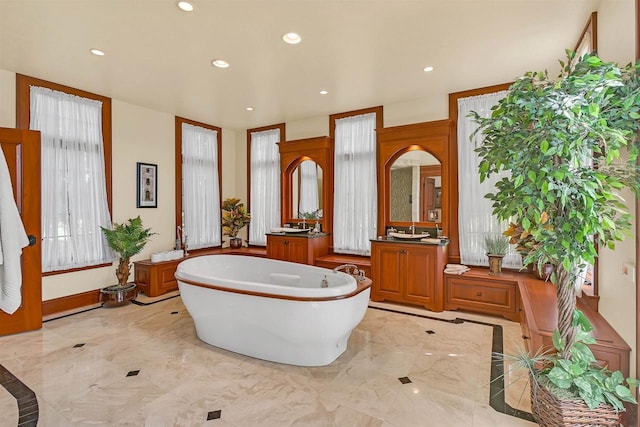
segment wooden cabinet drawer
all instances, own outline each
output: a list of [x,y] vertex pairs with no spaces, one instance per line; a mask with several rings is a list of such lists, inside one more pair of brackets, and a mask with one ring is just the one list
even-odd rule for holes
[[489,314],[499,315],[514,321],[520,321],[519,317],[517,299],[517,281],[499,281],[485,280],[475,277],[453,276],[447,276],[445,290],[445,309],[464,309]]

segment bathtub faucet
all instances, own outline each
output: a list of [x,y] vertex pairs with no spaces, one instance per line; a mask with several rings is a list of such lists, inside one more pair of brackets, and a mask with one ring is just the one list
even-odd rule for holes
[[344,271],[345,273],[354,276],[358,281],[362,281],[365,280],[365,272],[357,267],[356,265],[352,264],[343,264],[333,269],[334,273],[345,270]]

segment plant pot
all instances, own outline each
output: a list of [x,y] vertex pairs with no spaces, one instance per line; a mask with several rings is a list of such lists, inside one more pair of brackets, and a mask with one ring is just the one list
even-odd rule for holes
[[492,275],[502,275],[501,267],[504,256],[505,255],[494,254],[490,254],[488,253],[486,254],[489,260],[489,274]]
[[136,283],[128,283],[124,286],[114,285],[101,289],[101,296],[100,300],[103,304],[103,307],[116,307],[126,305],[136,298],[137,294]]
[[621,421],[621,413],[615,411],[614,406],[602,404],[594,409],[590,409],[581,399],[561,399],[554,395],[547,387],[540,383],[534,380],[530,382],[531,388],[531,400],[532,414],[536,422],[542,427],[573,426],[571,427],[604,426],[619,426]]
[[238,249],[242,247],[242,239],[240,238],[234,237],[230,239],[230,248],[234,249]]

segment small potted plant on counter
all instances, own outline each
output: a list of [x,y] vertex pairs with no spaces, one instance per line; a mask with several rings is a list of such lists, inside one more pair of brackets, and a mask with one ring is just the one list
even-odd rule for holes
[[105,306],[117,306],[127,304],[136,297],[136,283],[128,283],[131,267],[130,258],[142,251],[151,236],[154,235],[149,228],[145,229],[142,225],[140,216],[135,218],[131,218],[125,223],[119,224],[114,222],[112,229],[100,227],[106,239],[108,246],[119,255],[119,262],[116,270],[117,284],[101,289],[101,295]]
[[222,207],[223,211],[222,220],[224,235],[230,236],[230,247],[236,249],[242,247],[242,240],[236,236],[242,228],[250,223],[251,215],[247,212],[243,203],[241,203],[239,198],[228,198],[223,201]]
[[501,267],[503,259],[507,252],[509,247],[509,242],[505,236],[498,234],[497,235],[491,234],[487,234],[484,238],[484,248],[489,261],[489,275],[502,275]]

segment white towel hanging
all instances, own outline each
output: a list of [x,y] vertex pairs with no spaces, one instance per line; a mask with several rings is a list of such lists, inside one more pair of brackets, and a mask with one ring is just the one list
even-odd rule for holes
[[22,222],[14,199],[10,176],[4,152],[0,148],[0,309],[12,315],[20,306],[21,300],[22,274],[21,269],[21,257],[22,249],[28,245],[29,241]]

